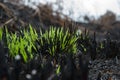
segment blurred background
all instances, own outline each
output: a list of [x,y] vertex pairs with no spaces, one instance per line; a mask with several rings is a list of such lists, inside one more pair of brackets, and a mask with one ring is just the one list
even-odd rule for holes
[[107,11],[111,11],[112,12],[117,16],[117,20],[120,20],[120,0],[103,0],[105,1],[97,0],[4,0],[4,2],[8,2],[17,3],[17,5],[19,1],[19,4],[23,4],[33,8],[36,9],[39,4],[40,6],[40,2],[42,4],[52,4],[52,8],[54,11],[58,11],[61,12],[66,15],[73,19],[73,20],[78,21],[84,21],[84,18],[82,17],[87,16],[91,19],[97,19],[102,15],[104,15]]

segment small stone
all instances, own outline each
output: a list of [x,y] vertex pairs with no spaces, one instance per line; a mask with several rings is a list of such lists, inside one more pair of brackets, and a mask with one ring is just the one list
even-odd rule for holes
[[35,75],[37,72],[37,70],[33,69],[31,73],[33,75]]
[[32,77],[30,74],[26,74],[26,77],[27,79],[31,79]]
[[15,58],[15,60],[20,60],[21,58],[21,56],[20,55],[16,55]]

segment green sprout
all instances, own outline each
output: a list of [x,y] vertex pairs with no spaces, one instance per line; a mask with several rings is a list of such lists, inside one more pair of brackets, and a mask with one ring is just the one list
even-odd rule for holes
[[0,29],[0,42],[2,39],[3,33],[3,29],[1,27]]
[[84,52],[88,51],[87,50],[82,43],[81,46]]
[[104,48],[104,44],[102,43],[100,43],[100,48],[103,49]]
[[59,64],[56,70],[56,74],[59,75],[60,74],[61,66]]

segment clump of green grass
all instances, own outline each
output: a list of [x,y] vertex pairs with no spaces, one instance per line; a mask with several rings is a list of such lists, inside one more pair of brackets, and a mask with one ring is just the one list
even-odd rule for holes
[[16,34],[18,33],[9,33],[7,29],[6,30],[6,38],[8,47],[10,54],[11,57],[14,57],[19,54],[22,56],[24,61],[26,62],[29,60],[27,59],[32,59],[33,57],[33,49],[36,50],[35,42],[38,38],[38,36],[35,30],[30,26],[30,30],[28,31],[29,30],[24,30],[20,32],[23,33],[23,36],[19,35]]
[[[17,33],[18,32],[12,33],[8,32],[7,28],[5,29],[6,41],[9,51],[10,54],[9,55],[13,58],[17,55],[21,55],[24,61],[27,62],[27,61],[32,59],[34,56],[34,52],[38,53],[37,50],[40,50],[42,54],[47,53],[53,56],[63,53],[70,53],[75,54],[77,51],[77,42],[76,44],[77,39],[78,39],[76,35],[72,34],[67,30],[65,30],[62,28],[58,28],[52,27],[44,32],[41,30],[40,29],[40,34],[38,38],[38,34],[35,29],[33,29],[31,25],[30,25],[28,30],[25,29],[20,31]],[[36,44],[36,42],[37,40],[39,44]]]
[[74,35],[70,34],[68,30],[64,31],[64,30],[65,29],[61,28],[50,27],[50,29],[45,31],[45,32],[44,34],[41,30],[40,33],[39,46],[40,44],[39,48],[41,51],[41,53],[48,53],[53,56],[57,55],[57,53],[73,53],[73,54],[77,52],[77,43],[76,45],[77,37]]

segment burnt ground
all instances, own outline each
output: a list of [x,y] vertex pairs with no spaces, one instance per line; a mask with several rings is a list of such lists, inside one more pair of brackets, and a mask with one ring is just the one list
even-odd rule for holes
[[[57,12],[55,13],[58,15],[54,16],[52,14],[52,10],[51,5],[40,5],[37,10],[34,10],[26,6],[12,5],[14,4],[6,3],[0,3],[0,26],[7,26],[10,31],[16,31],[22,28],[26,28],[28,24],[29,24],[33,25],[36,29],[40,27],[41,27],[44,29],[48,28],[51,25],[58,26],[62,26],[66,27],[68,26],[73,29],[77,28],[81,29],[84,34],[84,30],[86,29],[89,31],[89,35],[92,36],[93,36],[94,33],[96,33],[96,39],[97,41],[101,41],[107,39],[109,35],[109,39],[116,41],[119,43],[120,43],[120,21],[116,21],[115,19],[115,15],[113,13],[109,12],[102,16],[101,17],[100,19],[93,21],[89,21],[89,23],[85,23],[77,22],[72,21],[72,23],[71,23],[71,19],[64,15],[65,19],[60,18],[60,15],[63,15]],[[104,58],[102,59],[98,57],[94,60],[89,60],[89,79],[87,80],[120,80],[120,60],[119,56],[115,56],[114,58],[110,58],[108,59]],[[118,50],[118,54],[120,54],[120,50]],[[119,46],[120,44],[118,44],[118,48]],[[111,47],[110,49],[112,49]]]
[[89,77],[89,80],[102,80],[100,79],[105,80],[120,80],[120,59],[117,59],[117,61],[114,57],[114,59],[104,60],[102,59],[101,61],[101,59],[93,61],[91,65],[90,64],[90,68],[89,75],[90,73]]

